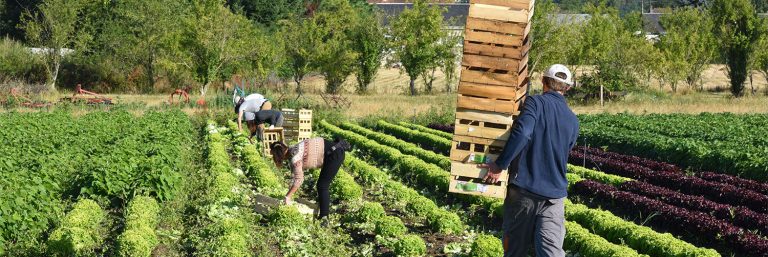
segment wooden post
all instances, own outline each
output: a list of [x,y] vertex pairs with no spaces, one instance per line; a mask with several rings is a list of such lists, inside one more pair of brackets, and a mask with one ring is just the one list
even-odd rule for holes
[[601,107],[604,107],[604,88],[602,84],[601,83],[600,90],[600,99]]

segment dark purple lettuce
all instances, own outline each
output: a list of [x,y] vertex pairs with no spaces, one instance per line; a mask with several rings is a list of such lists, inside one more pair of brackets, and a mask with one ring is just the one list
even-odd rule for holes
[[700,239],[708,242],[720,249],[727,249],[744,255],[755,256],[768,256],[768,241],[751,232],[735,226],[729,222],[715,218],[708,214],[702,212],[689,210],[632,193],[619,190],[612,186],[589,180],[585,180],[576,183],[571,188],[572,194],[598,201],[613,212],[634,215],[640,213],[647,216],[653,214],[648,221],[651,225],[662,230],[670,230],[680,234],[694,235]]
[[768,196],[754,191],[740,188],[729,184],[710,181],[705,180],[694,176],[690,176],[680,172],[672,171],[664,171],[654,170],[638,163],[622,161],[618,154],[610,153],[603,154],[603,157],[587,153],[586,157],[583,152],[572,151],[569,157],[569,162],[573,164],[580,165],[584,163],[587,168],[591,168],[608,173],[644,181],[654,185],[674,189],[680,192],[690,195],[699,195],[718,202],[738,206],[743,206],[760,213],[768,214]]

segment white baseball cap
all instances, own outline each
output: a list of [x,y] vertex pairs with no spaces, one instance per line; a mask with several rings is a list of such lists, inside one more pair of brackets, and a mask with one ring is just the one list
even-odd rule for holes
[[[573,86],[573,78],[572,74],[569,69],[565,66],[561,64],[557,64],[550,66],[545,72],[543,76],[546,77],[551,78],[555,80],[566,84],[570,86]],[[560,74],[561,73],[565,75],[565,79],[561,78],[555,75]]]

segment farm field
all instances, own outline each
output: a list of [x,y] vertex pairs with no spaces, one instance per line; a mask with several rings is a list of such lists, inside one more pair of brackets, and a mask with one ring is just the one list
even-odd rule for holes
[[[8,112],[0,114],[0,138],[6,143],[0,147],[2,184],[0,197],[0,256],[501,256],[500,228],[503,200],[491,198],[448,193],[451,133],[409,122],[377,120],[369,122],[315,120],[316,135],[325,137],[342,136],[354,146],[330,189],[334,205],[328,225],[316,221],[294,205],[263,209],[263,199],[280,198],[287,192],[289,171],[276,168],[234,123],[216,115],[190,114],[173,109],[144,111],[139,115],[124,111],[94,111],[77,115],[65,110],[29,113]],[[701,114],[636,116],[622,115],[582,115],[582,134],[590,146],[576,146],[569,157],[569,200],[566,204],[566,246],[569,256],[768,256],[768,184],[765,179],[765,155],[759,155],[766,142],[759,137],[749,137],[747,132],[763,131],[766,115]],[[308,171],[306,180],[297,197],[313,199],[318,170]],[[764,158],[729,158],[728,153],[751,152]],[[692,129],[707,126],[700,134]]]

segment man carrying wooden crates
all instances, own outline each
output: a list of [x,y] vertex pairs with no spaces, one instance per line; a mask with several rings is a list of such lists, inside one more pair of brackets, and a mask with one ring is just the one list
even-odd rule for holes
[[509,183],[504,205],[503,230],[503,244],[505,251],[504,257],[525,257],[532,242],[537,256],[566,256],[562,247],[566,231],[564,224],[564,200],[567,196],[567,182],[566,177],[568,154],[575,144],[579,133],[579,121],[567,104],[564,94],[573,85],[571,72],[564,66],[558,64],[550,67],[544,74],[542,79],[544,94],[528,97],[519,116],[515,121],[507,142],[498,158],[494,161],[479,167],[489,169],[484,182],[493,183],[499,181],[502,170],[510,168]]

